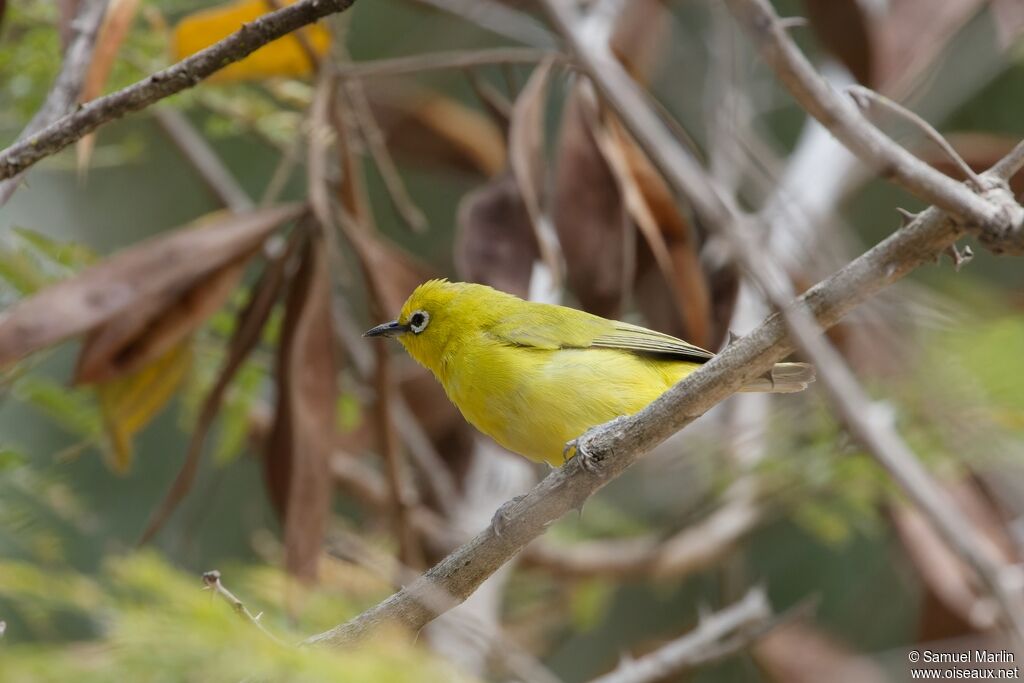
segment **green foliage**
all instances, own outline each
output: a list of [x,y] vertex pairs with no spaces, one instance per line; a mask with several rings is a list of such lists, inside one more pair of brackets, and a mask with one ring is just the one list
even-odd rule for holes
[[[334,681],[383,683],[466,680],[400,633],[385,633],[359,647],[341,652],[293,647],[305,636],[353,614],[352,596],[324,589],[308,594],[267,568],[237,570],[229,574],[230,587],[243,601],[255,594],[259,604],[249,603],[250,611],[261,614],[260,622],[279,642],[236,613],[223,599],[202,588],[201,579],[175,570],[154,554],[143,553],[111,559],[103,573],[96,578],[61,570],[44,570],[37,566],[14,562],[0,563],[0,594],[17,608],[1,647],[4,680],[61,681],[109,681],[116,671],[117,680],[148,682],[191,681]],[[26,643],[17,625],[37,631],[76,618],[89,621],[91,636],[70,642]],[[301,608],[292,620],[282,598],[286,595],[301,599],[295,602],[317,606],[318,618],[309,618]]]
[[101,439],[103,434],[103,422],[99,409],[91,392],[83,389],[71,389],[41,374],[33,373],[20,378],[14,385],[14,394],[21,401],[36,408],[68,432],[92,441]]

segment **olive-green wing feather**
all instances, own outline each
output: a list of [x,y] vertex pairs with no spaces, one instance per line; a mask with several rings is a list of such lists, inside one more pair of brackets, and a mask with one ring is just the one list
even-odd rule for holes
[[517,312],[507,314],[490,326],[487,332],[508,344],[552,350],[567,348],[605,348],[660,355],[701,364],[714,356],[711,352],[669,335],[627,323],[609,320],[575,309],[547,304],[524,302]]

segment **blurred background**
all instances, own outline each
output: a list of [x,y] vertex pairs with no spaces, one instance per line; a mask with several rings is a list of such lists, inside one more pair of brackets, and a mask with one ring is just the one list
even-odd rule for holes
[[[841,430],[815,388],[796,396],[734,396],[638,463],[491,578],[470,601],[429,626],[417,640],[391,633],[344,657],[281,646],[344,621],[384,598],[487,525],[499,504],[528,489],[547,471],[497,447],[465,424],[433,379],[392,344],[369,344],[359,333],[393,316],[416,283],[435,277],[482,282],[527,298],[569,305],[665,331],[715,351],[754,328],[770,311],[721,243],[696,221],[564,51],[540,7],[531,1],[361,0],[352,9],[264,48],[194,88],[104,127],[0,189],[0,308],[32,312],[53,331],[46,348],[21,348],[0,376],[0,680],[108,680],[112,671],[127,680],[472,680],[587,681],[694,628],[699,618],[762,586],[776,615],[742,650],[680,674],[687,681],[737,681],[904,680],[905,649],[922,643],[997,643],[995,613],[971,578],[883,471]],[[814,123],[780,87],[722,3],[703,0],[592,0],[575,4],[590,39],[607,42],[717,184],[762,218],[761,253],[785,266],[799,290],[812,285],[901,226],[897,207],[917,212],[921,203],[871,174]],[[1024,269],[975,245],[920,271],[849,316],[830,336],[966,516],[1010,563],[1019,563],[1024,535]],[[938,128],[972,167],[985,170],[1024,135],[1024,5],[1017,0],[779,0],[779,15],[808,18],[790,33],[837,89],[859,82],[908,107]],[[193,0],[109,0],[80,101],[122,88],[216,41],[275,5],[261,0],[221,5]],[[46,98],[90,0],[0,2],[0,140],[12,144]],[[47,306],[85,289],[127,288],[131,303],[115,316],[54,319]],[[864,113],[916,154],[957,178],[957,167],[907,120],[868,106]],[[268,637],[204,588],[201,574],[212,568],[273,637]],[[187,259],[166,259],[169,238]],[[120,266],[105,259],[131,246]]]

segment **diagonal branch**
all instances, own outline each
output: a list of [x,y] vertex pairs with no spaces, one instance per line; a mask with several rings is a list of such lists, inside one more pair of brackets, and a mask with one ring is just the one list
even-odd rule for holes
[[224,39],[134,84],[84,105],[81,109],[58,120],[38,132],[0,152],[0,179],[9,178],[25,170],[40,160],[61,150],[107,122],[131,112],[143,109],[162,99],[192,87],[227,65],[242,59],[261,47],[293,31],[332,14],[348,10],[356,0],[300,0],[295,3],[243,25],[241,29]]
[[[97,37],[106,12],[107,0],[85,0],[72,23],[75,34],[64,55],[60,71],[43,104],[18,137],[19,142],[25,140],[73,110],[79,99],[91,63]],[[0,206],[4,205],[18,188],[19,178],[11,177],[0,183]]]

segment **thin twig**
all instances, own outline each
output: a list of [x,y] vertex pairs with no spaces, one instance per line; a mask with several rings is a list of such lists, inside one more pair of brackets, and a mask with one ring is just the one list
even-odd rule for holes
[[162,99],[192,87],[229,64],[241,60],[262,46],[295,30],[329,15],[346,10],[354,4],[355,0],[300,0],[295,3],[243,25],[241,29],[224,39],[144,79],[111,94],[94,100],[36,133],[0,152],[0,179],[9,178],[25,170],[40,160],[61,150],[107,122],[131,112],[143,109]]
[[209,143],[196,129],[184,114],[177,109],[162,107],[155,109],[154,116],[158,124],[195,170],[221,204],[233,211],[243,211],[254,208],[253,201],[231,173]]
[[941,149],[966,178],[968,178],[976,190],[982,190],[986,187],[983,181],[957,152],[945,137],[940,134],[931,124],[917,114],[891,99],[869,88],[859,85],[847,86],[847,91],[862,109],[866,109],[874,105],[908,121],[921,131]]
[[379,172],[395,210],[413,232],[424,232],[428,226],[427,218],[412,199],[388,149],[385,139],[372,110],[361,80],[350,80],[342,83],[338,94],[344,93],[348,102],[348,108],[354,117],[362,137]]
[[223,585],[221,578],[221,573],[217,570],[212,570],[203,573],[202,578],[206,589],[213,591],[230,605],[234,611],[248,620],[276,644],[287,647],[289,645],[265,628],[261,621],[262,613],[256,614],[251,613],[241,600]]
[[[70,26],[75,32],[64,55],[60,71],[43,104],[18,137],[16,143],[24,141],[74,109],[79,99],[91,63],[95,45],[106,10],[108,0],[82,0],[78,14]],[[4,205],[18,188],[21,178],[10,175],[1,176],[8,179],[0,183],[0,206]]]
[[337,67],[338,76],[344,80],[377,78],[416,74],[428,71],[462,69],[490,65],[515,64],[536,64],[548,59],[557,60],[566,60],[565,55],[551,49],[525,48],[493,48],[489,49],[441,51],[402,57],[347,63]]
[[623,661],[616,670],[592,680],[591,683],[654,683],[735,653],[746,647],[757,637],[763,633],[763,628],[771,622],[772,612],[763,589],[753,588],[741,600],[715,613],[702,617],[694,630],[638,659]]

